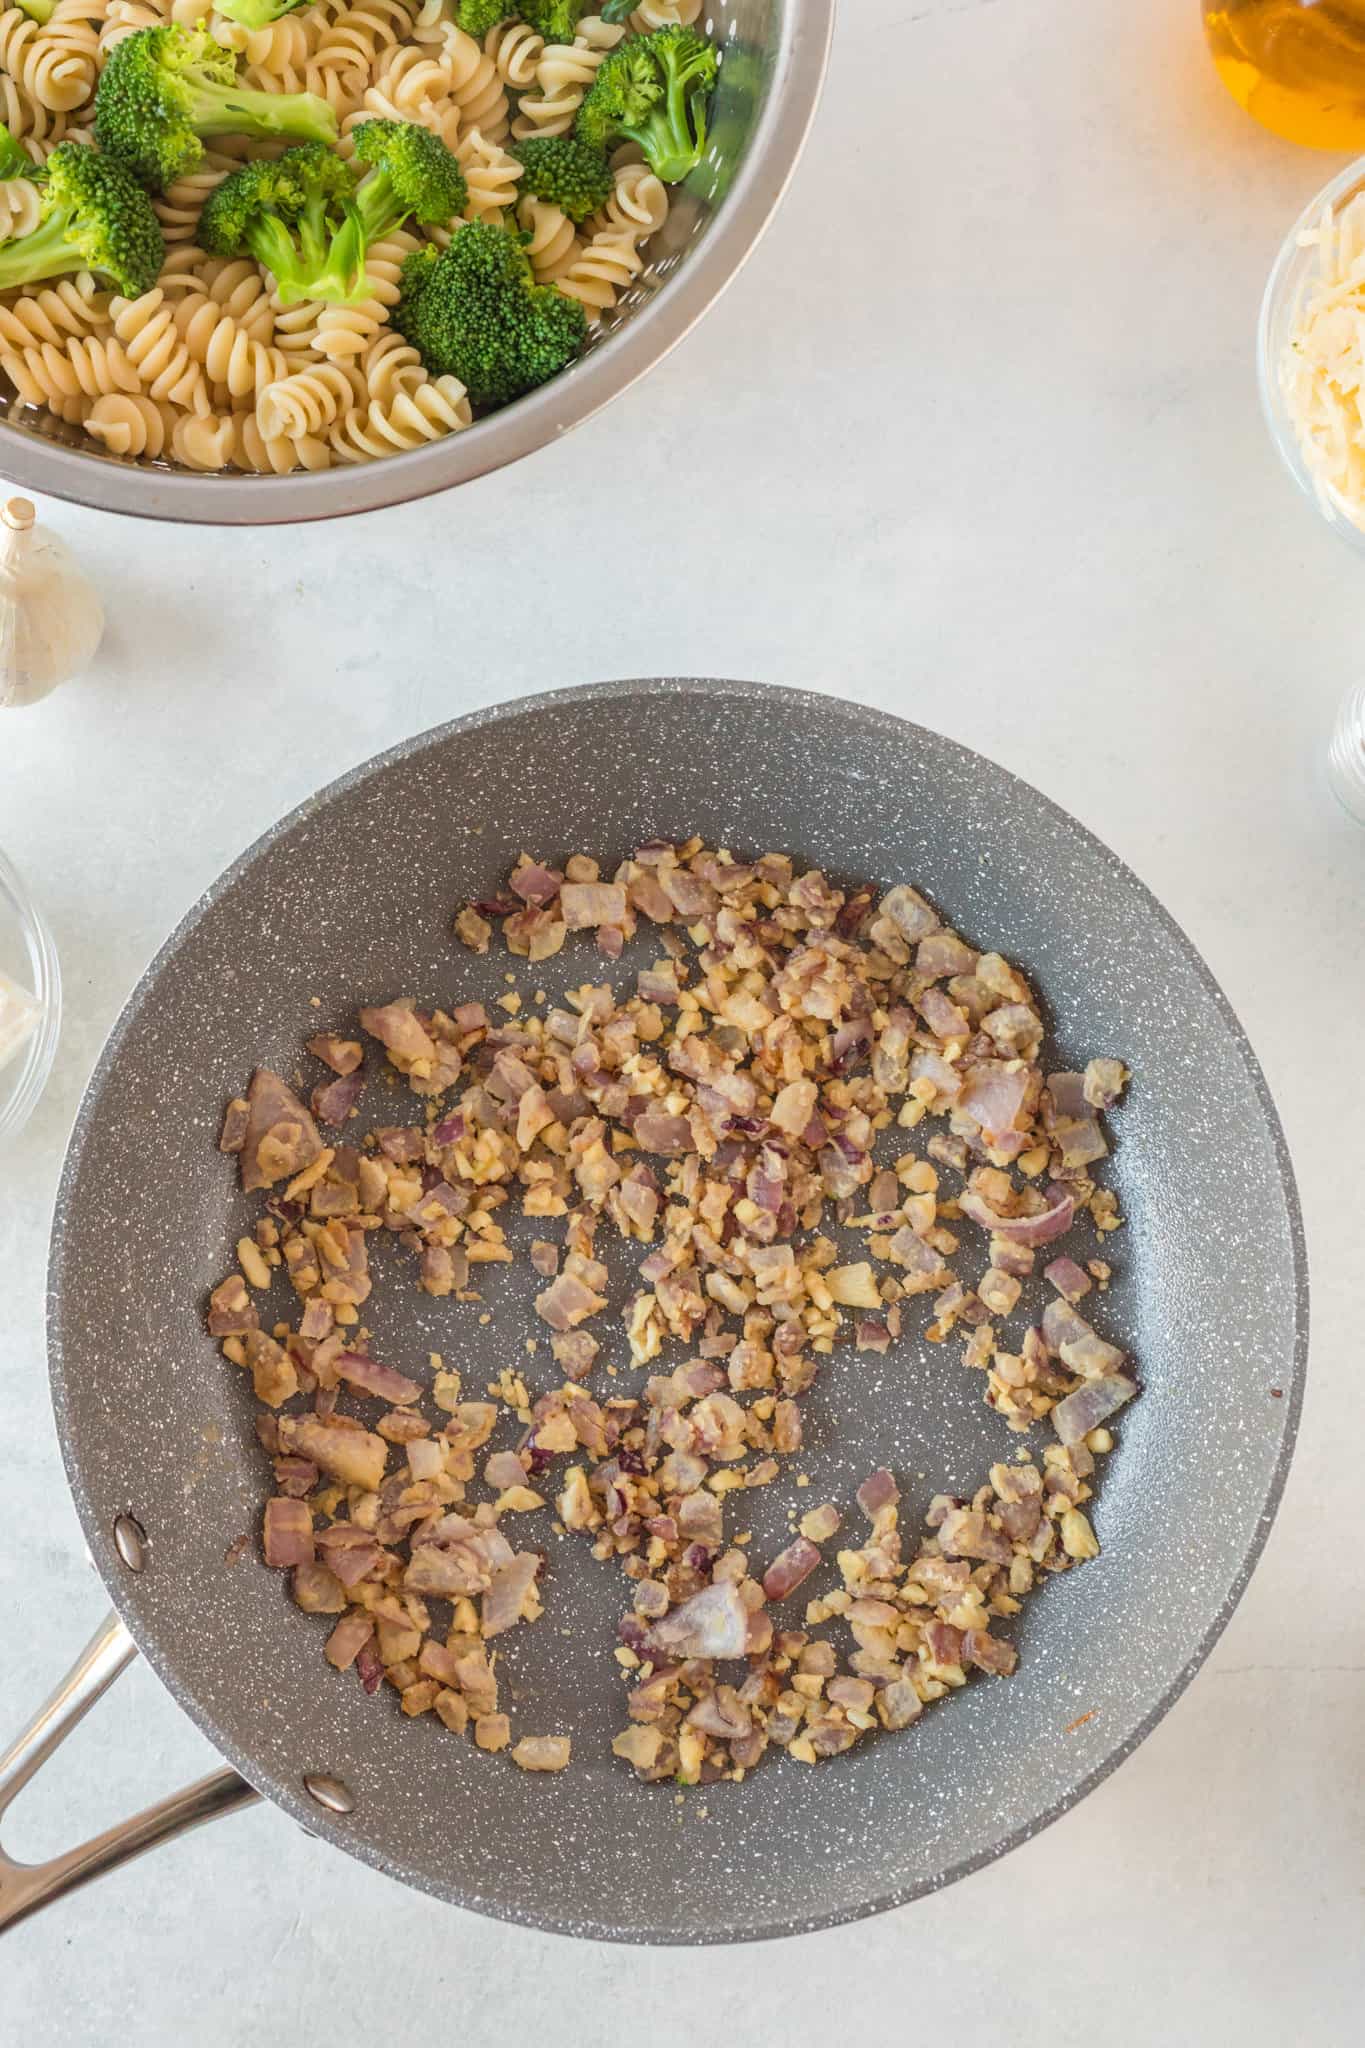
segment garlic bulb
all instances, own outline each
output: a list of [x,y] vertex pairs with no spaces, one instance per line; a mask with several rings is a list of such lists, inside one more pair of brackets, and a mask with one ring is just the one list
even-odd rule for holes
[[86,668],[96,652],[104,627],[103,609],[97,593],[78,568],[63,542],[43,527],[35,526],[36,510],[29,500],[15,497],[0,506],[0,709],[31,704]]

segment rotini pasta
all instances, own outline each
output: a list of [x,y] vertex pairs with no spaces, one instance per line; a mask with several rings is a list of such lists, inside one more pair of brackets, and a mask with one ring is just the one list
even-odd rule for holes
[[11,81],[37,105],[53,113],[70,113],[89,100],[94,90],[99,37],[89,24],[87,0],[58,0],[51,18],[41,26],[16,6],[0,12],[0,66]]
[[256,415],[258,426],[268,439],[281,434],[291,439],[318,434],[367,395],[363,374],[349,374],[343,363],[329,362],[296,372],[267,385],[257,396]]
[[225,467],[232,458],[237,442],[237,425],[233,414],[229,413],[190,414],[177,415],[172,430],[171,444],[174,457],[186,467],[199,471],[217,471]]
[[189,351],[159,286],[133,300],[116,298],[112,304],[115,333],[142,386],[153,399],[166,400],[200,413],[207,413],[210,408],[202,370]]
[[361,367],[365,382],[368,401],[389,409],[401,393],[410,393],[426,380],[426,373],[417,350],[408,344],[392,329],[377,334],[364,355]]
[[674,25],[693,26],[702,12],[702,0],[643,0],[630,17],[630,27],[637,33],[647,33],[658,27]]
[[536,91],[523,94],[512,127],[513,137],[550,136],[569,133],[583,98],[607,52],[621,40],[627,31],[592,17],[582,19],[574,43],[547,45],[536,68]]
[[142,394],[118,392],[102,395],[94,401],[84,419],[85,431],[112,454],[133,457],[145,455],[153,459],[160,456],[171,438],[175,421],[179,416]]
[[410,390],[400,391],[389,406],[372,399],[366,407],[349,412],[328,431],[328,445],[338,460],[354,463],[400,452],[463,429],[471,423],[472,415],[464,386],[455,377],[427,378]]
[[40,200],[37,186],[28,178],[16,178],[0,184],[0,239],[6,240],[30,233],[38,225],[40,214]]
[[[429,374],[418,351],[389,325],[407,257],[431,242],[445,249],[468,223],[503,224],[520,232],[535,280],[578,302],[594,323],[642,276],[645,243],[666,224],[671,195],[632,145],[613,154],[609,199],[581,226],[522,186],[523,168],[507,141],[567,134],[603,59],[627,35],[701,20],[701,0],[639,0],[628,26],[584,14],[571,42],[552,43],[514,14],[476,39],[457,25],[452,0],[311,0],[260,29],[247,29],[206,0],[57,0],[46,23],[0,0],[0,118],[36,166],[63,140],[91,140],[94,88],[107,53],[128,35],[162,22],[202,28],[239,60],[244,85],[257,92],[318,94],[337,114],[339,154],[353,158],[355,129],[373,118],[422,124],[459,160],[469,191],[461,218],[388,233],[366,251],[368,295],[356,304],[280,303],[273,278],[253,260],[210,258],[199,242],[201,210],[216,187],[247,159],[278,156],[290,141],[215,135],[194,169],[151,197],[167,246],[156,286],[135,299],[115,296],[87,272],[0,296],[0,371],[16,401],[79,426],[106,455],[206,472],[229,468],[267,476],[377,459],[464,430],[473,414],[459,379]],[[31,234],[41,221],[41,185],[20,177],[0,184],[0,242]]]
[[560,209],[527,194],[519,203],[517,217],[519,224],[529,237],[526,247],[537,280],[542,283],[552,282],[570,267],[580,250],[580,244],[573,224]]
[[668,190],[644,162],[618,162],[614,168],[614,191],[601,212],[591,217],[585,225],[590,236],[604,230],[630,229],[641,239],[654,234],[665,224],[669,210]]
[[230,400],[259,399],[272,382],[289,377],[290,363],[282,351],[258,339],[205,293],[194,293],[179,299],[174,309],[173,320],[193,359],[200,364],[212,385],[225,387]]
[[523,93],[535,84],[537,66],[545,50],[544,39],[526,23],[515,17],[491,28],[485,36],[484,52],[493,64],[503,85]]
[[569,265],[554,281],[560,292],[581,302],[591,321],[613,306],[643,268],[643,260],[637,247],[638,231],[628,227],[602,229],[592,236]]
[[463,128],[479,130],[489,142],[501,142],[508,134],[509,114],[507,95],[496,67],[476,40],[448,20],[444,25],[440,39],[446,65],[451,76],[450,95],[459,111]]
[[28,404],[47,404],[57,410],[62,401],[93,400],[114,391],[137,392],[140,380],[117,339],[92,336],[67,340],[65,346],[48,343],[0,355],[0,364],[19,394]]
[[45,343],[63,346],[68,339],[101,330],[110,324],[111,295],[98,289],[89,273],[79,273],[75,279],[68,278],[15,298],[11,304],[0,303],[0,339],[8,348],[21,349]]
[[467,219],[485,219],[500,215],[516,201],[519,180],[524,173],[521,164],[499,145],[474,128],[462,138],[453,150],[464,171],[469,193],[466,215]]

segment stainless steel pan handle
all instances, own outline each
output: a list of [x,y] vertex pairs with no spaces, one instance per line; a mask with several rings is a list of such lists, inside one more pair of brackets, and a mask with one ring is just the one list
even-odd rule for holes
[[[253,1803],[260,1796],[238,1773],[225,1767],[73,1849],[40,1864],[22,1864],[8,1857],[0,1845],[0,1933],[49,1903],[136,1856],[200,1824]],[[32,1721],[0,1758],[0,1823],[13,1800],[137,1654],[134,1640],[116,1613],[108,1616],[69,1672]]]

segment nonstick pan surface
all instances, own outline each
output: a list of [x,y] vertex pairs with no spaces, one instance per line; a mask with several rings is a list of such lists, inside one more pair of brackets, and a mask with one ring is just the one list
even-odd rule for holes
[[[69,1475],[93,1554],[137,1642],[181,1705],[248,1780],[316,1833],[398,1879],[476,1910],[569,1933],[630,1941],[703,1942],[781,1935],[886,1908],[949,1882],[1023,1840],[1075,1802],[1142,1739],[1188,1681],[1225,1623],[1263,1544],[1285,1477],[1299,1406],[1308,1324],[1300,1216],[1282,1135],[1253,1053],[1190,942],[1126,867],[1052,803],[990,762],[914,725],[830,698],[754,685],[672,679],[591,686],[484,711],[415,739],[353,773],[274,827],[194,908],[139,984],[96,1069],[73,1135],[56,1213],[50,1279],[52,1387]],[[530,1777],[329,1671],[320,1653],[328,1623],[292,1607],[281,1575],[223,1553],[257,1524],[269,1474],[253,1438],[251,1388],[202,1332],[202,1306],[250,1212],[215,1144],[223,1102],[260,1062],[292,1073],[310,1031],[347,1026],[361,1001],[491,999],[504,991],[505,954],[474,958],[449,937],[456,902],[493,891],[523,849],[552,860],[583,850],[611,863],[644,839],[693,833],[742,853],[787,849],[841,879],[913,880],[967,937],[1017,959],[1049,1006],[1052,1056],[1121,1055],[1135,1072],[1107,1170],[1128,1226],[1109,1242],[1117,1276],[1095,1319],[1135,1354],[1147,1391],[1125,1414],[1094,1511],[1102,1558],[1042,1588],[1012,1627],[1022,1658],[1014,1679],[976,1681],[910,1730],[813,1769],[771,1757],[740,1786],[642,1788],[607,1748],[625,1713],[613,1631],[626,1602],[620,1573],[550,1535],[545,1620],[508,1638],[502,1666],[516,1733],[571,1733],[575,1766],[558,1778]],[[935,1491],[967,1493],[1019,1443],[981,1403],[982,1382],[912,1319],[887,1359],[838,1352],[806,1403],[808,1491],[792,1496],[789,1480],[744,1501],[756,1559],[776,1551],[788,1500],[842,1502],[875,1464],[899,1473],[909,1529]],[[540,1390],[554,1378],[524,1263],[492,1270],[485,1308],[428,1300],[395,1253],[365,1310],[380,1355],[408,1368],[440,1350],[475,1388],[513,1364]],[[518,978],[551,993],[612,971],[584,944]],[[147,1570],[131,1577],[110,1533],[119,1514],[134,1514],[151,1539]],[[323,1813],[302,1789],[307,1772],[333,1773],[353,1791],[352,1813]],[[377,1077],[362,1104],[365,1126],[406,1113]]]

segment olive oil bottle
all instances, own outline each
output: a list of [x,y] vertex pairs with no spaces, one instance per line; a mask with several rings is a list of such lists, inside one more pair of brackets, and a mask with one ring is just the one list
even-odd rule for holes
[[1204,25],[1216,66],[1233,97],[1264,126],[1289,140],[1324,149],[1365,151],[1365,0],[1202,0]]

